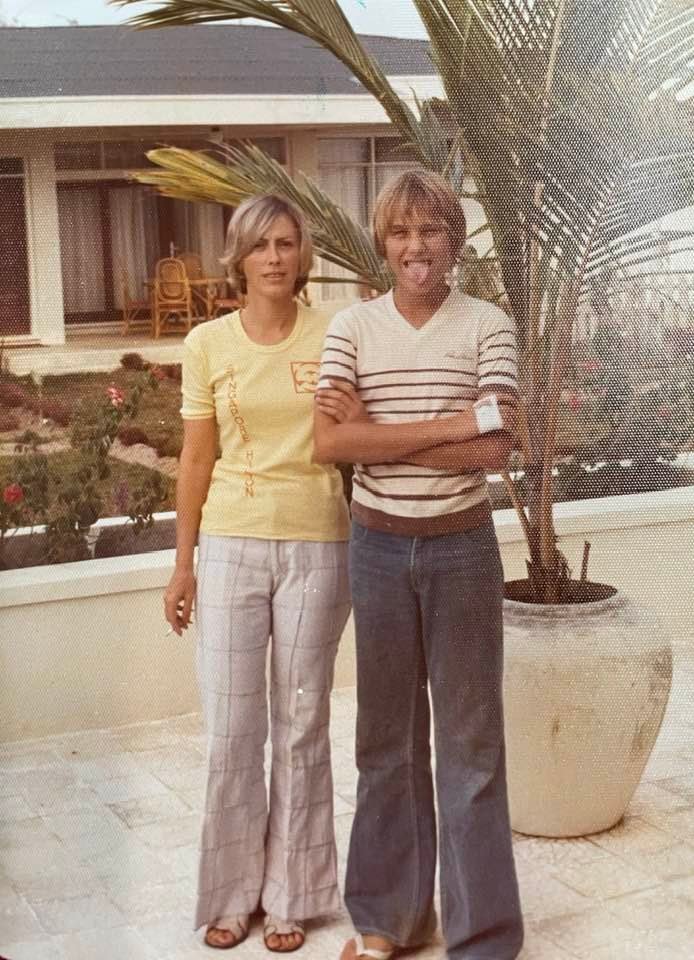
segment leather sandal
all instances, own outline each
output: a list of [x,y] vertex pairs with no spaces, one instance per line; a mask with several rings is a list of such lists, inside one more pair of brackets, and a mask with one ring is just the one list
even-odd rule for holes
[[356,933],[354,937],[348,941],[342,952],[341,959],[345,956],[346,950],[350,943],[354,943],[355,947],[355,951],[354,960],[357,960],[361,957],[367,957],[371,960],[391,960],[395,953],[397,948],[395,945],[387,950],[366,946],[362,934]]
[[[244,915],[221,917],[207,927],[204,942],[208,947],[219,949],[230,949],[237,946],[247,938],[249,931],[249,915]],[[215,939],[210,939],[211,933],[213,937],[220,934],[227,936],[221,938],[222,942],[215,942]]]
[[[305,941],[305,928],[302,921],[283,920],[271,914],[267,914],[264,920],[263,937],[266,948],[272,952],[281,953],[287,953],[292,952],[302,947]],[[300,938],[299,942],[290,947],[272,946],[268,943],[269,938],[274,936],[279,937],[284,937],[294,935]]]

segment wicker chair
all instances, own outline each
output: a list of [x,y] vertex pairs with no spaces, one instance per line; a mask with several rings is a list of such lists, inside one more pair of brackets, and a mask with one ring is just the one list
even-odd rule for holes
[[152,305],[150,299],[138,299],[132,296],[132,281],[125,267],[119,267],[118,272],[121,295],[122,329],[123,335],[127,335],[133,327],[141,328],[146,326],[151,331],[153,326]]
[[211,296],[208,290],[208,285],[196,282],[204,279],[203,263],[200,255],[192,252],[184,252],[179,255],[179,259],[184,263],[188,279],[191,284],[192,303],[195,313],[193,319],[194,323],[211,318]]
[[203,277],[203,270],[202,259],[200,255],[192,252],[183,252],[178,257],[183,263],[189,280],[197,280]]
[[214,301],[213,316],[217,317],[226,314],[239,308],[244,306],[244,296],[233,287],[229,281],[226,280],[227,296],[215,296]]
[[184,263],[180,259],[166,258],[157,262],[153,298],[154,337],[159,338],[162,333],[190,331],[193,321],[192,294]]

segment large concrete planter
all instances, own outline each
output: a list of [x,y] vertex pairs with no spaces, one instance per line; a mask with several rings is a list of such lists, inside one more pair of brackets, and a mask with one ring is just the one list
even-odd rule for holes
[[521,833],[549,837],[573,837],[609,829],[621,819],[638,784],[657,737],[668,700],[672,675],[672,650],[659,617],[615,591],[610,597],[593,602],[544,606],[510,600],[505,600],[505,698],[508,776],[512,826]]

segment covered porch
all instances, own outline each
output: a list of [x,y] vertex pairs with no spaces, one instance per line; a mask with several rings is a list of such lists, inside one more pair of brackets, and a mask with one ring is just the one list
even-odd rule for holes
[[124,336],[120,324],[112,323],[87,327],[68,327],[64,344],[19,346],[4,349],[4,361],[9,372],[17,376],[40,376],[90,372],[108,372],[119,367],[122,354],[136,352],[149,362],[160,363],[177,363],[181,361],[183,350],[183,336],[171,335],[156,339],[145,331],[134,331]]

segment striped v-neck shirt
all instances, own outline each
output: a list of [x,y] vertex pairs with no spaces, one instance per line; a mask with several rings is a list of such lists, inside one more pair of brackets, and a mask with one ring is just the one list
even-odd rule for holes
[[[454,290],[435,314],[420,328],[412,327],[397,310],[391,292],[372,301],[355,303],[335,316],[329,325],[322,357],[321,378],[343,379],[355,385],[371,417],[382,424],[429,419],[465,411],[485,392],[517,392],[517,354],[514,321],[496,306]],[[487,521],[491,514],[484,472],[461,473],[390,462],[355,466],[352,513],[365,526],[405,535],[424,536],[459,531]]]

